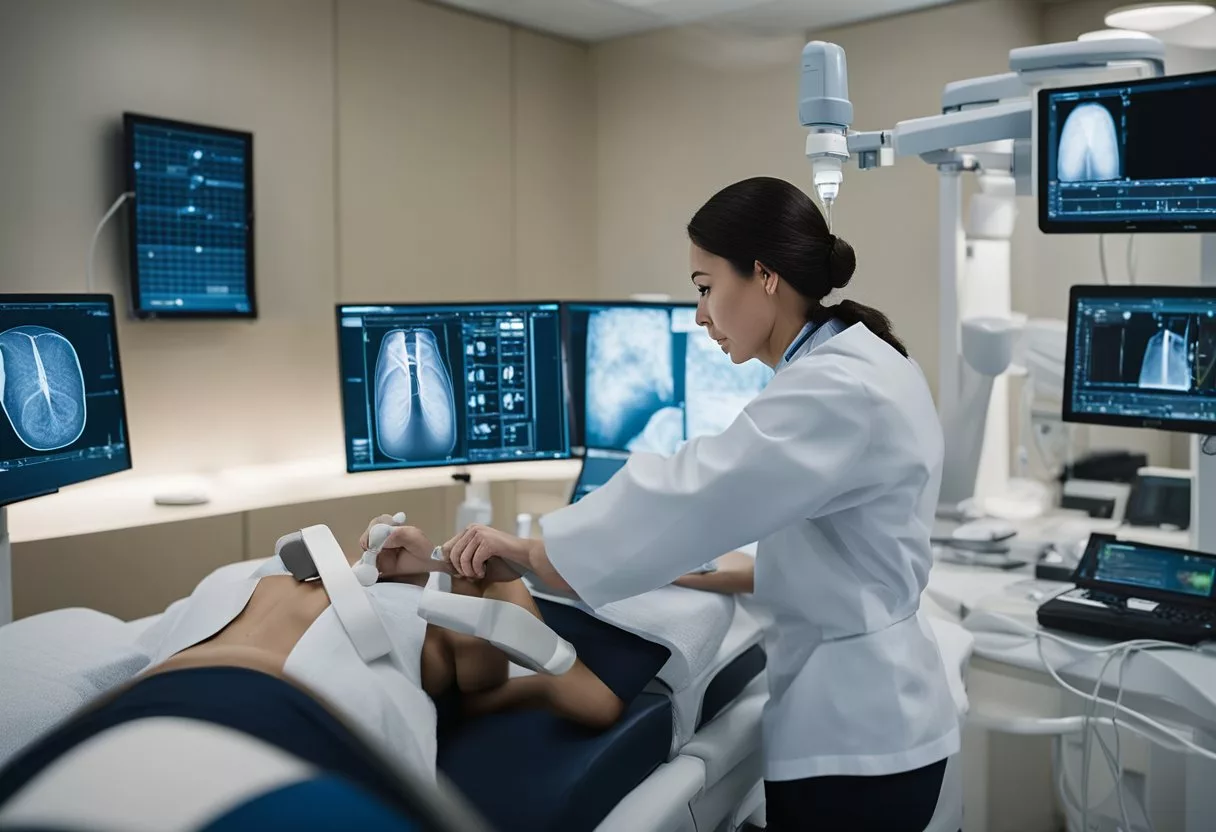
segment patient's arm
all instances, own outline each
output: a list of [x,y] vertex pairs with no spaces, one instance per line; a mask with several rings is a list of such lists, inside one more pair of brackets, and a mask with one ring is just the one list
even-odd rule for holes
[[[546,708],[567,719],[597,729],[605,729],[617,721],[625,704],[579,660],[564,674],[553,676],[541,674],[509,678],[509,663],[505,654],[484,640],[430,626],[423,652],[423,687],[434,697],[454,683],[460,691],[467,714],[478,715],[516,708]],[[520,580],[501,582],[477,582],[453,578],[453,592],[517,604],[538,618],[543,619],[527,587]],[[447,681],[442,688],[434,687]]]
[[725,594],[750,594],[754,592],[754,579],[755,559],[746,553],[735,551],[722,556],[716,560],[717,570],[709,573],[684,575],[673,582],[677,586]]

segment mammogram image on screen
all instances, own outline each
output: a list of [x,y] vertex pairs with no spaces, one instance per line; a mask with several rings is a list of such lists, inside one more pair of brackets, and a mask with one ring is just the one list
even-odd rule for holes
[[591,447],[672,453],[683,439],[683,412],[676,398],[673,369],[673,350],[670,313],[667,309],[623,308],[596,310],[588,319],[586,389],[586,445]]
[[84,432],[87,416],[84,375],[76,349],[61,332],[42,326],[24,325],[11,328],[0,334],[0,403],[10,424],[19,440],[34,451],[49,451],[63,448],[75,442]]
[[1118,179],[1121,175],[1121,153],[1117,127],[1114,115],[1103,103],[1086,102],[1078,105],[1066,116],[1060,135],[1057,151],[1057,177],[1060,182],[1086,182]]
[[392,459],[406,461],[441,459],[451,454],[457,442],[457,413],[451,375],[435,332],[428,328],[391,330],[382,339],[375,367],[374,406],[377,441],[381,453]]
[[773,375],[773,371],[758,360],[752,360],[737,366],[707,334],[692,331],[689,335],[685,362],[687,430],[688,438],[720,433],[728,427],[748,403],[757,396]]

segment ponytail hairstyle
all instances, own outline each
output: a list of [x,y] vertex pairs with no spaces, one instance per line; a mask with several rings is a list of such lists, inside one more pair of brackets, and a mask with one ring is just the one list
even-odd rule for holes
[[727,260],[739,275],[751,279],[757,263],[780,276],[810,303],[808,318],[817,325],[834,318],[848,325],[860,323],[907,358],[907,349],[894,333],[889,319],[879,310],[848,300],[826,307],[821,302],[834,290],[843,289],[850,282],[857,264],[852,245],[829,231],[826,221],[813,200],[798,188],[782,179],[759,177],[738,182],[718,192],[694,215],[687,228],[691,241],[702,250]]

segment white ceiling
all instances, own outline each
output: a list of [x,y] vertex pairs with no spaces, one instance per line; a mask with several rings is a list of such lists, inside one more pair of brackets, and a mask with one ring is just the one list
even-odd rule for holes
[[948,3],[952,0],[436,0],[444,4],[464,9],[492,18],[582,41],[594,42],[671,26],[693,23],[723,25],[759,31],[783,31],[827,28]]

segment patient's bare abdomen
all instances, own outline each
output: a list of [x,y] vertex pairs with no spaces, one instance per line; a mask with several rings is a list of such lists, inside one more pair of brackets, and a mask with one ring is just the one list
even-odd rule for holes
[[1117,179],[1120,175],[1120,151],[1115,122],[1109,110],[1098,103],[1085,103],[1075,108],[1066,119],[1061,133],[1058,150],[1057,171],[1059,180],[1063,182],[1079,182]]
[[409,330],[395,329],[386,334],[381,344],[375,372],[375,413],[377,440],[381,453],[393,459],[405,461],[442,458],[451,454],[456,444],[456,414],[452,382],[434,334],[430,329]]
[[72,444],[82,435],[86,421],[86,404],[83,372],[75,348],[64,336],[53,330],[39,326],[19,326],[0,333],[0,402],[15,433],[24,444],[36,451],[54,450]]

